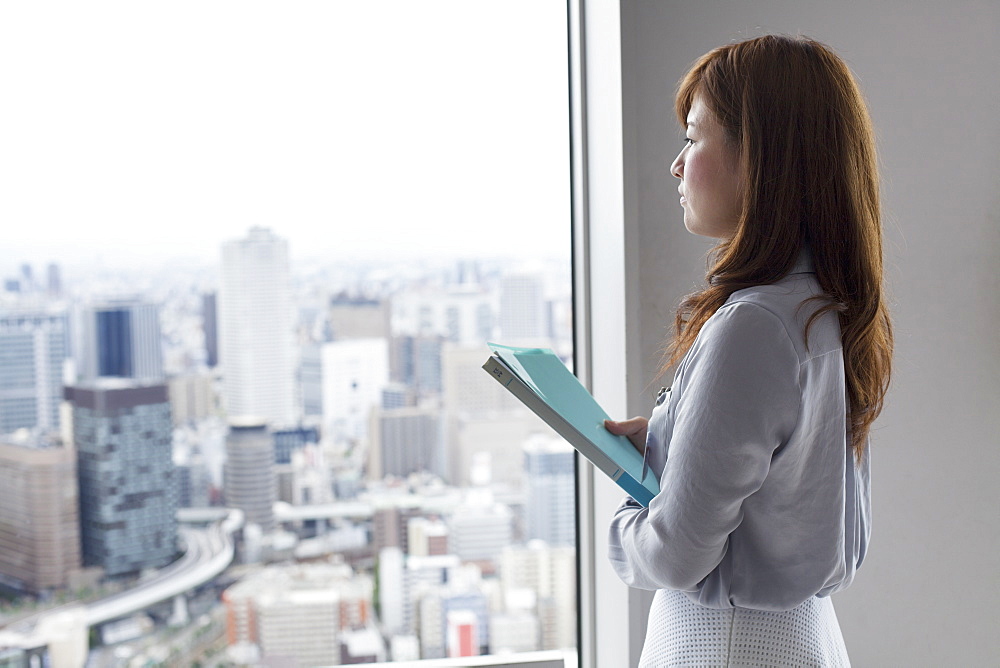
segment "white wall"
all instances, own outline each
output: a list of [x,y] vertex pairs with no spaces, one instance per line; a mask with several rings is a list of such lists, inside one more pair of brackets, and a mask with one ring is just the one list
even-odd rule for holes
[[[1000,633],[996,632],[1000,597],[1000,484],[1000,171],[1000,4],[994,0],[840,2],[638,2],[624,0],[621,17],[626,229],[632,229],[638,249],[639,302],[628,307],[638,324],[643,368],[653,371],[677,301],[702,281],[708,244],[686,233],[669,165],[682,144],[671,107],[675,84],[695,58],[717,45],[770,32],[802,33],[831,45],[854,69],[867,96],[879,138],[887,235],[886,256],[897,342],[893,383],[887,406],[873,433],[873,538],[869,558],[852,588],[834,598],[853,662],[860,666],[988,665],[1000,654]],[[651,372],[644,379],[630,378],[630,414],[649,413],[655,388]]]

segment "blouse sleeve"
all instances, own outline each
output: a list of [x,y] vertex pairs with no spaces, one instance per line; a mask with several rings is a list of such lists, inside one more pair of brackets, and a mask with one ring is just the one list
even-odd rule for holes
[[780,319],[762,306],[744,302],[725,304],[706,322],[682,365],[682,388],[678,394],[674,423],[660,485],[661,491],[645,509],[629,497],[616,512],[610,527],[610,560],[619,577],[630,586],[645,589],[666,588],[691,591],[722,561],[728,547],[728,537],[743,521],[743,501],[760,488],[767,476],[772,455],[794,430],[801,401],[798,355]]

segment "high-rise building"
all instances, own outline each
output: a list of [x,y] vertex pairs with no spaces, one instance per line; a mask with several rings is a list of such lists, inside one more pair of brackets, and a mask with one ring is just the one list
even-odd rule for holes
[[160,322],[157,306],[132,299],[116,299],[89,305],[84,309],[81,327],[82,345],[78,362],[81,382],[87,382],[102,377],[134,378],[149,383],[162,381],[164,377]]
[[528,439],[524,446],[524,463],[527,497],[525,506],[526,520],[526,538],[531,539],[540,539],[551,545],[575,545],[575,472],[573,448],[563,440],[542,435],[537,435]]
[[60,268],[58,264],[50,263],[47,267],[47,291],[50,297],[56,297],[61,296],[62,292],[62,284]]
[[513,516],[508,506],[483,500],[468,499],[466,503],[459,507],[448,519],[450,550],[464,561],[491,562],[498,557],[505,546],[511,544],[513,532]]
[[341,639],[347,630],[365,628],[371,620],[373,593],[373,583],[369,577],[352,573],[350,567],[343,564],[310,564],[290,567],[272,567],[249,576],[225,591],[222,598],[227,610],[227,636],[230,646],[252,646],[258,648],[256,654],[267,662],[305,666],[341,664]]
[[210,372],[203,370],[174,375],[168,379],[168,386],[173,420],[176,426],[193,424],[210,416],[218,414],[218,400],[213,378]]
[[68,353],[68,319],[65,313],[33,313],[8,313],[0,316],[0,386],[0,433],[7,433],[23,428],[45,431],[58,429],[60,425],[59,406],[61,401],[63,365]]
[[172,425],[167,387],[163,384],[146,384],[129,379],[101,378],[89,383],[65,388],[65,397],[71,403],[73,432],[78,460],[81,535],[85,565],[102,567],[109,577],[163,566],[170,562],[177,550],[176,488],[172,449]]
[[327,343],[322,346],[323,402],[323,433],[326,438],[337,439],[360,439],[367,436],[371,410],[380,405],[382,388],[389,382],[388,363],[388,347],[386,339],[352,339]]
[[33,593],[67,587],[70,576],[81,567],[81,556],[75,452],[53,439],[36,435],[30,436],[10,435],[0,439],[0,580]]
[[206,352],[206,362],[209,367],[213,367],[217,366],[219,362],[218,349],[218,328],[217,305],[217,297],[216,293],[207,293],[202,296],[202,307],[203,329]]
[[429,472],[445,480],[449,479],[445,458],[443,414],[437,407],[413,407],[387,410],[376,409],[371,412],[371,419],[368,474],[371,479],[380,480],[387,475],[404,478],[413,473],[424,471]]
[[405,602],[404,595],[404,577],[405,557],[402,551],[397,547],[387,547],[380,550],[378,554],[378,588],[380,621],[387,634],[391,636],[405,632],[404,615]]
[[252,418],[235,418],[230,420],[229,432],[226,439],[226,461],[224,467],[224,495],[227,506],[243,510],[246,524],[255,524],[267,533],[275,527],[273,506],[277,499],[277,484],[275,474],[274,441],[264,421]]
[[419,395],[440,394],[442,390],[442,349],[445,341],[444,337],[438,335],[426,336],[405,336],[393,337],[392,344],[390,366],[392,379],[406,385]]
[[576,641],[575,615],[576,593],[576,549],[570,546],[550,547],[540,541],[532,541],[526,546],[508,546],[503,549],[500,559],[500,578],[505,597],[509,599],[515,592],[527,590],[535,593],[535,613],[541,626],[541,650],[572,648]]
[[224,243],[222,251],[222,279],[218,302],[219,356],[223,374],[224,409],[230,417],[252,416],[264,418],[273,426],[284,426],[296,423],[298,402],[295,390],[295,368],[293,338],[293,306],[291,298],[288,243],[267,228],[253,227],[246,238]]
[[330,299],[329,312],[329,322],[334,340],[365,338],[388,338],[390,333],[390,311],[387,303],[378,300],[338,295]]
[[501,283],[500,308],[500,329],[505,342],[532,341],[547,337],[547,317],[543,281],[541,275],[527,274],[513,274],[504,277]]
[[418,557],[449,554],[448,543],[448,529],[444,522],[439,519],[431,519],[424,517],[414,517],[408,521],[407,526],[409,555]]
[[445,293],[438,291],[416,291],[403,293],[394,297],[392,303],[393,334],[399,336],[443,337],[453,344],[468,346],[492,339],[494,331],[496,305],[494,297],[476,285],[464,285]]

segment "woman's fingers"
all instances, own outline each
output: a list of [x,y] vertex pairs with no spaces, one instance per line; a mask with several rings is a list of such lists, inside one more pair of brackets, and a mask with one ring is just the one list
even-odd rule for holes
[[619,421],[605,420],[604,426],[611,433],[617,435],[626,436],[639,452],[644,452],[648,424],[648,420],[643,417],[635,417],[627,420]]

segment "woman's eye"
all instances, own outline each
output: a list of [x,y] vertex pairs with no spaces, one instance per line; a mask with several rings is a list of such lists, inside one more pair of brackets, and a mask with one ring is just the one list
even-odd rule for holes
[[685,145],[692,145],[694,142],[694,140],[688,137],[685,137],[684,142]]

